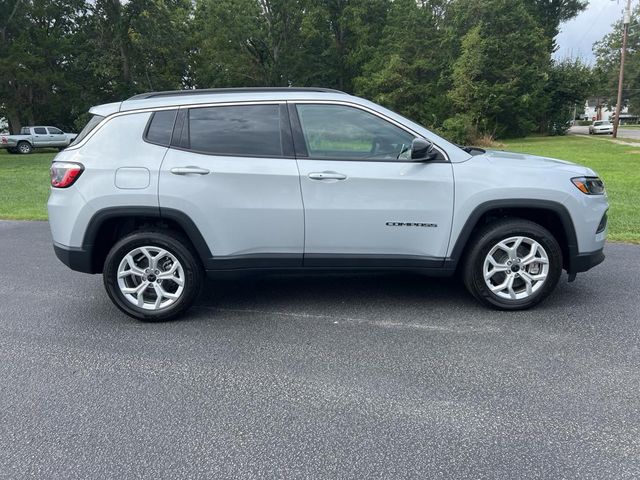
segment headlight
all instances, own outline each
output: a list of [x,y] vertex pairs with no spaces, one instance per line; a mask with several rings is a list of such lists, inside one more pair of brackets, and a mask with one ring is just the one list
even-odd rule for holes
[[571,179],[572,182],[579,190],[588,195],[601,195],[605,193],[605,189],[603,181],[597,177],[576,177]]

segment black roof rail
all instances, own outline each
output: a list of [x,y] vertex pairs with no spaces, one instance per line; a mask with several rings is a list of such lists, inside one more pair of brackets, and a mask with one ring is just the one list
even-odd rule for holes
[[240,93],[271,92],[313,92],[336,93],[344,94],[345,92],[333,89],[316,87],[241,87],[237,88],[221,88],[201,89],[181,90],[150,92],[134,95],[126,100],[138,100],[161,97],[209,94]]

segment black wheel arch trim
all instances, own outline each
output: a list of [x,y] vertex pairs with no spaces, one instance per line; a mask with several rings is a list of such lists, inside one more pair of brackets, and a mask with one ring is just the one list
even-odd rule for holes
[[456,240],[450,256],[444,261],[450,268],[456,268],[461,259],[472,233],[482,216],[494,210],[509,209],[545,210],[556,214],[560,220],[567,240],[567,249],[569,257],[566,261],[567,272],[572,273],[579,271],[579,254],[576,231],[571,215],[564,205],[555,201],[534,199],[502,199],[484,202],[476,207],[466,221]]
[[[122,207],[110,207],[97,211],[91,218],[88,224],[80,249],[88,255],[92,256],[97,234],[105,221],[115,218],[131,218],[140,217],[174,221],[182,228],[194,247],[201,261],[205,264],[211,256],[210,250],[201,233],[191,218],[183,212],[174,209],[148,206],[124,206]],[[91,267],[87,273],[97,273],[96,267]]]

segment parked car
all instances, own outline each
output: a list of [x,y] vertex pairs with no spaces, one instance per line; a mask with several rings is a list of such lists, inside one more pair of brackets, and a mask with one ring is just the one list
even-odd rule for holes
[[613,125],[610,121],[606,120],[602,120],[598,121],[594,121],[589,127],[589,134],[613,134]]
[[[55,253],[69,267],[80,272],[102,273],[107,293],[120,310],[139,319],[160,320],[180,315],[194,302],[206,275],[245,271],[316,272],[391,270],[416,271],[435,276],[449,276],[458,271],[471,294],[483,304],[508,311],[532,307],[552,292],[565,269],[570,280],[604,260],[608,203],[604,185],[593,170],[565,161],[523,154],[458,147],[421,126],[374,103],[337,91],[324,89],[274,88],[270,89],[231,89],[146,93],[124,101],[91,108],[93,117],[72,146],[57,155],[51,167],[51,189],[48,208]],[[428,288],[423,297],[428,305]]]
[[70,133],[65,133],[61,130],[55,127],[47,126],[30,126],[23,127],[18,135],[0,135],[0,148],[5,148],[10,153],[30,154],[35,148],[54,148],[63,149],[71,144],[77,135]]

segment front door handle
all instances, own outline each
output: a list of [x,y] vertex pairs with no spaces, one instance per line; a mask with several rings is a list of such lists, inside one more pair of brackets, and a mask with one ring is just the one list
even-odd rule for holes
[[194,166],[189,166],[185,167],[176,167],[171,169],[170,172],[177,175],[188,175],[192,174],[201,175],[206,175],[210,173],[210,170]]
[[348,177],[345,175],[340,173],[329,171],[319,172],[309,173],[308,176],[310,179],[317,180],[344,180]]

